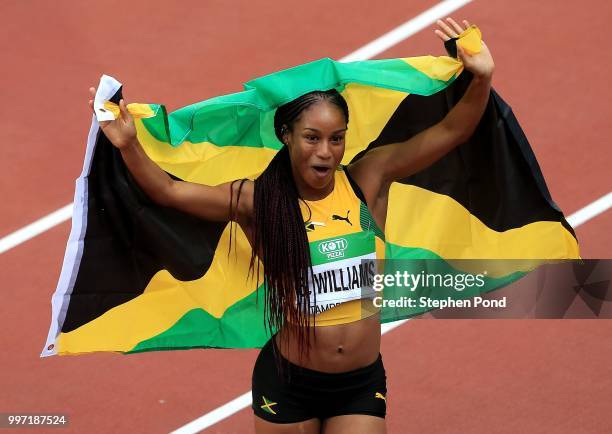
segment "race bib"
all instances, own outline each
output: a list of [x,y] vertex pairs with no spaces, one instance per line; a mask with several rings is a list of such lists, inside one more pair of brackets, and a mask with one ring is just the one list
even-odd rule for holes
[[317,314],[334,307],[340,303],[358,299],[374,297],[373,281],[376,270],[376,254],[374,232],[366,231],[315,241],[309,243],[313,272],[313,276],[309,276],[308,283],[311,314]]

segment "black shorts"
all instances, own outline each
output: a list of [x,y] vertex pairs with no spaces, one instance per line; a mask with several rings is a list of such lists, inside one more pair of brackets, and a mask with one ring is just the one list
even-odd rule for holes
[[371,415],[384,418],[386,414],[386,375],[381,356],[372,364],[355,370],[339,373],[325,373],[301,367],[290,362],[278,354],[282,361],[282,376],[279,372],[274,353],[278,349],[273,337],[262,349],[255,363],[252,380],[252,407],[255,414],[265,420],[276,423],[293,423],[315,418],[323,419],[335,416],[353,414]]

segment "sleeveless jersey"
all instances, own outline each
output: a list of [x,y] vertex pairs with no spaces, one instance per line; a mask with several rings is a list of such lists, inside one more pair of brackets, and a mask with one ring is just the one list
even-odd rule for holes
[[309,278],[311,324],[318,326],[338,325],[355,321],[371,316],[380,310],[373,305],[372,298],[378,294],[372,288],[373,274],[377,272],[375,259],[384,259],[384,235],[373,219],[367,207],[362,193],[356,183],[351,179],[345,166],[340,165],[334,172],[335,179],[333,192],[323,199],[315,201],[299,201],[306,228],[314,275]]

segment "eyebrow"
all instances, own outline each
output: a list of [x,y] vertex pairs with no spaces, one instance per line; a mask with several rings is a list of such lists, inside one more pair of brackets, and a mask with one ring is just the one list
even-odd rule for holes
[[[322,132],[315,128],[305,127],[304,130],[310,130],[314,131],[318,133]],[[342,129],[340,129],[333,132],[333,133],[337,133],[346,131],[348,129],[346,128]]]

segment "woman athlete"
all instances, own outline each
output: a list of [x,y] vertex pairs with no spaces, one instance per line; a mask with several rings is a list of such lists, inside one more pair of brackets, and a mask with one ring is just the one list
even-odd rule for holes
[[[380,354],[380,319],[370,300],[360,297],[360,288],[347,287],[346,298],[337,303],[325,301],[326,291],[314,291],[314,241],[324,246],[323,252],[338,250],[338,235],[363,249],[351,257],[349,248],[343,264],[355,264],[364,254],[380,256],[381,235],[384,231],[389,189],[392,182],[409,176],[427,167],[470,137],[482,116],[489,96],[494,64],[489,50],[483,41],[481,53],[470,55],[458,46],[458,56],[473,78],[464,95],[443,120],[406,141],[372,149],[356,162],[346,166],[340,165],[345,149],[345,136],[349,119],[346,102],[335,90],[310,92],[279,108],[275,116],[275,133],[285,146],[256,180],[239,180],[215,186],[173,180],[146,155],[137,139],[135,126],[124,101],[120,101],[120,117],[113,121],[100,123],[100,127],[115,147],[119,149],[126,165],[138,184],[154,202],[209,220],[236,222],[247,236],[253,250],[252,267],[256,256],[262,260],[266,285],[266,307],[270,326],[278,331],[260,352],[253,373],[253,404],[256,433],[292,433],[386,433],[386,377]],[[448,17],[446,22],[439,20],[435,33],[444,41],[457,36],[465,29]],[[317,267],[334,267],[324,259]]]

